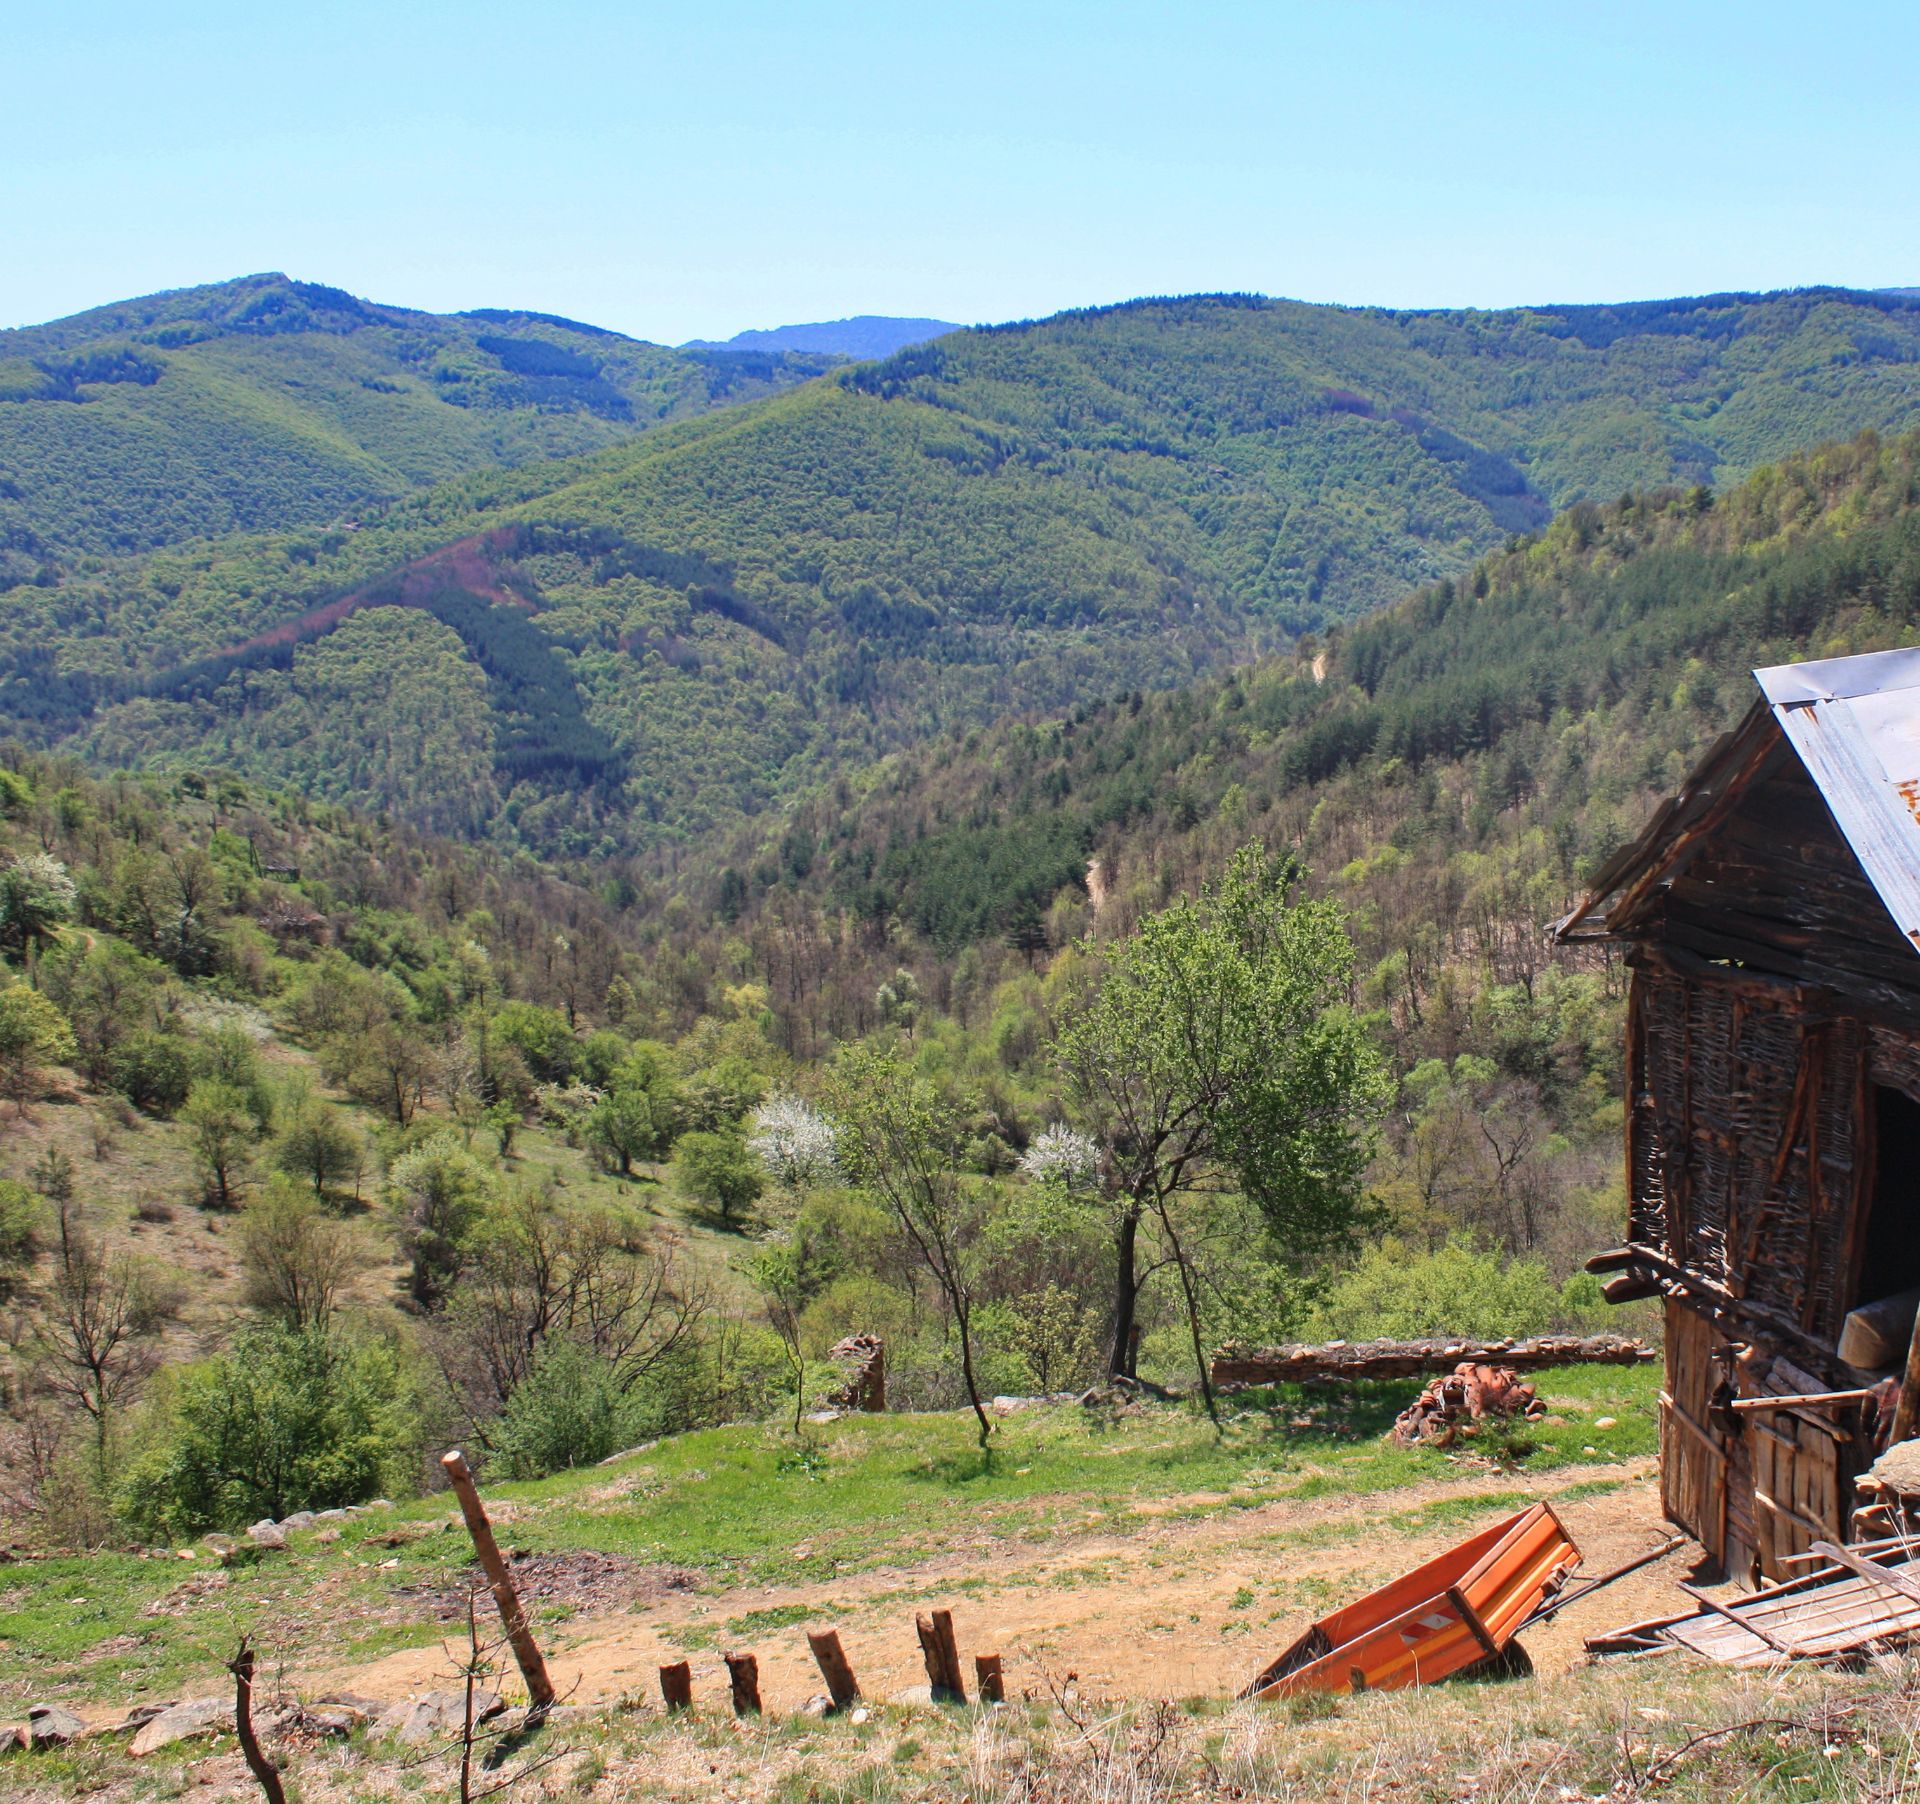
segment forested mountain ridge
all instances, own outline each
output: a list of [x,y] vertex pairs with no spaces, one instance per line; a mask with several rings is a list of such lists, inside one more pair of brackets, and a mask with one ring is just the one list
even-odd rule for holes
[[938,1008],[983,1006],[979,985],[1012,962],[1039,965],[1095,920],[1106,933],[1192,887],[1249,836],[1299,848],[1313,879],[1352,908],[1366,997],[1406,1033],[1460,1043],[1477,994],[1462,969],[1530,987],[1550,965],[1543,928],[1753,700],[1752,667],[1920,641],[1920,432],[1885,441],[1874,434],[1782,461],[1726,491],[1671,488],[1566,510],[1550,527],[1363,621],[1305,641],[1289,653],[1167,691],[1086,702],[1052,722],[1005,722],[891,758],[795,807],[651,867],[657,934],[692,968],[741,942],[786,965],[779,946],[809,942],[804,1007],[787,1026],[800,1042],[864,1030],[875,990],[905,964]]
[[485,309],[448,316],[365,301],[336,288],[265,274],[113,304],[43,325],[0,331],[0,583],[48,579],[78,555],[134,552],[237,530],[317,525],[472,468],[594,450],[657,423],[811,378],[834,360],[771,354],[720,357],[644,343],[604,329],[530,311]]
[[958,323],[928,318],[862,315],[842,319],[742,331],[723,341],[691,340],[680,348],[698,350],[822,353],[859,359],[879,358],[959,329]]
[[1161,687],[1375,607],[1452,572],[1578,497],[1734,478],[1770,457],[1838,435],[1920,420],[1920,306],[1897,297],[1816,290],[1599,308],[1389,314],[1224,295],[1142,303],[957,334],[752,405],[685,421],[587,459],[471,475],[393,505],[361,528],[229,539],[114,565],[53,590],[15,591],[0,646],[0,726],[107,761],[221,764],[453,830],[490,833],[556,852],[604,855],[704,832],[950,725],[1067,708],[1088,695]]

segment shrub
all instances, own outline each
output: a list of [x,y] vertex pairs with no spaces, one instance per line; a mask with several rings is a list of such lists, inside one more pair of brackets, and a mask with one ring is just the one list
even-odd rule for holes
[[327,1213],[315,1197],[282,1174],[276,1174],[241,1217],[239,1240],[246,1303],[293,1329],[317,1328],[328,1323],[342,1292],[367,1262],[352,1226]]
[[395,1351],[384,1342],[351,1339],[335,1330],[265,1327],[244,1331],[229,1351],[184,1370],[161,1412],[153,1445],[131,1465],[118,1493],[121,1511],[135,1532],[154,1537],[239,1528],[255,1519],[367,1501],[403,1474],[410,1454],[412,1403]]
[[27,1102],[45,1082],[44,1066],[75,1056],[75,1041],[64,1015],[44,996],[23,984],[0,988],[0,1092],[23,1110]]
[[565,1340],[547,1342],[529,1374],[514,1391],[490,1434],[494,1461],[506,1476],[518,1479],[539,1478],[553,1472],[596,1463],[620,1450],[623,1403],[611,1365],[587,1350]]
[[1546,1333],[1562,1318],[1562,1293],[1541,1264],[1478,1249],[1466,1236],[1456,1236],[1435,1252],[1419,1252],[1391,1236],[1367,1248],[1355,1265],[1331,1284],[1308,1329],[1315,1338],[1414,1338],[1431,1335],[1491,1338]]
[[109,1055],[107,1081],[138,1109],[163,1118],[173,1115],[187,1099],[191,1081],[188,1044],[181,1036],[157,1030],[139,1030],[128,1035]]
[[0,1300],[8,1297],[27,1272],[37,1248],[44,1210],[40,1198],[23,1183],[0,1178]]
[[675,1146],[674,1168],[677,1181],[686,1195],[711,1208],[717,1208],[723,1221],[730,1224],[759,1198],[764,1183],[759,1162],[737,1133],[695,1132],[682,1135]]

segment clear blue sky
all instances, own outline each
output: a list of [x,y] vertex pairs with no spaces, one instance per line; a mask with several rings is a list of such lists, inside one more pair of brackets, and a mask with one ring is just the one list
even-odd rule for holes
[[1441,0],[1192,0],[1187,4],[703,0],[701,5],[326,0],[309,5],[20,4],[6,32],[6,103],[0,110],[0,325],[36,321],[134,294],[270,268],[436,311],[511,304],[567,314],[663,341],[864,311],[996,320],[1149,294],[1225,288],[1395,306],[1612,299],[1811,283],[1920,284],[1920,7],[1707,0],[1445,5]]

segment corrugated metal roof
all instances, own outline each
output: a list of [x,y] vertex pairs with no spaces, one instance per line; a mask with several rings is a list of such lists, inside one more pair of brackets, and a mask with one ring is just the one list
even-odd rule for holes
[[1738,728],[1718,742],[1633,842],[1616,853],[1594,877],[1589,894],[1554,930],[1561,940],[1604,938],[1621,931],[1642,901],[1682,869],[1777,743],[1768,715],[1813,780],[1867,877],[1910,946],[1920,951],[1920,647],[1766,668],[1753,672],[1763,695]]
[[1754,673],[1781,728],[1823,796],[1864,871],[1910,946],[1920,949],[1920,647],[1766,668]]

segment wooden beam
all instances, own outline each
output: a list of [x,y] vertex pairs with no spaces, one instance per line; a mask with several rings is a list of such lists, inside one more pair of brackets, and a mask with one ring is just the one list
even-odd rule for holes
[[1870,1389],[1859,1389],[1798,1394],[1783,1394],[1736,1398],[1730,1404],[1734,1411],[1744,1413],[1806,1408],[1837,1408],[1862,1403],[1872,1399],[1874,1392]]
[[1852,1550],[1822,1539],[1813,1543],[1809,1551],[1824,1556],[1860,1576],[1913,1602],[1920,1602],[1920,1585],[1904,1573],[1878,1565],[1863,1558]]
[[1707,1610],[1735,1624],[1775,1651],[1792,1658],[1798,1652],[1794,1646],[1782,1640],[1765,1627],[1739,1615],[1732,1607],[1712,1597],[1695,1586],[1679,1581],[1676,1587]]
[[1920,1315],[1917,1316],[1910,1342],[1908,1356],[1889,1437],[1889,1445],[1895,1445],[1914,1437],[1916,1412],[1920,1412]]

